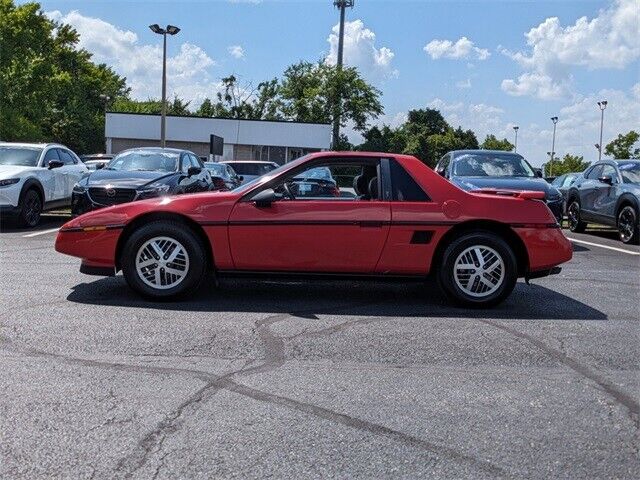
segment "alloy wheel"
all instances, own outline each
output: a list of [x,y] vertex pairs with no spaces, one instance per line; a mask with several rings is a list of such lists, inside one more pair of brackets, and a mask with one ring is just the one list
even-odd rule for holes
[[629,206],[625,206],[620,212],[618,219],[618,227],[620,238],[625,243],[629,242],[632,238],[634,234],[635,225],[636,221],[636,215],[633,207]]
[[477,298],[489,296],[498,290],[504,281],[506,273],[504,261],[498,252],[492,248],[482,245],[475,245],[464,250],[457,258],[454,264],[454,278],[457,285],[465,294]]
[[152,238],[144,243],[139,249],[136,256],[136,270],[140,279],[147,285],[155,289],[165,290],[178,286],[186,277],[189,270],[189,256],[184,246],[178,241],[173,238],[163,236]]
[[570,204],[570,205],[567,211],[567,215],[569,223],[571,229],[575,229],[580,222],[579,215],[579,204],[575,201]]
[[39,198],[37,194],[30,194],[25,198],[24,213],[24,218],[28,226],[33,226],[37,224],[39,220],[41,212],[41,206]]

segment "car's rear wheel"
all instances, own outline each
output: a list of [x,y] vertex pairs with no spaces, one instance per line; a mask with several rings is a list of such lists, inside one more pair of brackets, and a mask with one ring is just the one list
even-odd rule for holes
[[568,219],[569,227],[571,231],[577,233],[581,233],[585,231],[587,224],[581,220],[580,211],[580,205],[577,199],[572,199],[567,210],[567,215]]
[[144,296],[156,299],[168,299],[186,296],[196,291],[206,274],[207,257],[205,248],[198,236],[183,224],[167,221],[156,221],[143,226],[132,233],[126,242],[122,251],[121,264],[125,278],[130,287]]
[[638,213],[634,207],[630,205],[626,205],[619,212],[617,220],[617,225],[619,233],[619,237],[622,242],[626,244],[638,244],[640,237],[640,227],[638,219]]
[[23,226],[31,228],[36,226],[39,222],[43,207],[43,204],[39,193],[34,189],[29,189],[24,194],[20,204],[19,223]]
[[502,238],[490,232],[481,231],[466,234],[454,240],[445,250],[438,273],[439,284],[448,298],[461,305],[479,307],[488,307],[496,305],[501,302],[512,292],[517,280],[517,262],[514,252]]

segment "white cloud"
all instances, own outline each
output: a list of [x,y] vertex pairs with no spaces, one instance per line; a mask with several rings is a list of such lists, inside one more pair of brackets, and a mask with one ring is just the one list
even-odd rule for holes
[[[376,36],[374,32],[364,26],[363,22],[359,19],[351,22],[345,22],[344,45],[344,61],[345,65],[358,67],[364,75],[375,80],[398,76],[398,71],[392,68],[392,62],[395,55],[393,51],[386,47],[376,48]],[[337,61],[339,25],[335,25],[327,40],[330,45],[330,50],[326,60],[328,64],[335,65]]]
[[640,5],[638,0],[615,0],[609,8],[599,11],[598,15],[590,20],[586,17],[581,17],[572,25],[563,27],[557,17],[549,17],[524,35],[530,48],[529,52],[512,52],[500,46],[499,51],[513,60],[525,71],[517,80],[505,79],[502,83],[502,87],[505,92],[512,95],[529,95],[544,99],[560,98],[570,90],[572,78],[570,68],[581,67],[591,70],[598,69],[621,69],[640,58]]
[[237,59],[244,58],[245,54],[243,47],[239,45],[233,45],[228,47],[228,51],[230,55]]
[[457,82],[455,84],[457,88],[462,89],[467,89],[471,88],[472,84],[471,85],[471,80],[472,79],[468,78],[465,80],[461,80]]
[[486,60],[490,55],[489,50],[474,46],[474,42],[463,36],[455,42],[448,40],[432,40],[422,49],[433,59],[447,58],[456,60],[461,59],[475,58],[479,60]]
[[[162,49],[159,36],[156,43],[144,44],[140,42],[137,34],[127,30],[123,30],[98,18],[87,17],[75,10],[65,14],[55,11],[45,13],[52,19],[73,26],[80,35],[79,46],[93,54],[93,61],[100,63],[105,63],[110,66],[119,74],[127,78],[127,83],[131,88],[131,95],[136,99],[159,98],[161,93]],[[213,80],[209,70],[217,64],[203,49],[190,43],[181,43],[177,54],[167,57],[167,72],[168,96],[177,95],[191,102],[191,106],[197,106],[204,98],[213,96],[219,87],[219,82]],[[171,38],[171,42],[179,42],[179,36]]]

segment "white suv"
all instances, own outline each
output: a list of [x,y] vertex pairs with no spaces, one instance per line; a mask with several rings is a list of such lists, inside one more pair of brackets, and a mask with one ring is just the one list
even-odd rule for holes
[[0,142],[0,214],[17,217],[22,226],[32,227],[38,224],[41,212],[45,210],[70,206],[73,185],[89,171],[76,154],[66,147],[58,144],[41,144]]

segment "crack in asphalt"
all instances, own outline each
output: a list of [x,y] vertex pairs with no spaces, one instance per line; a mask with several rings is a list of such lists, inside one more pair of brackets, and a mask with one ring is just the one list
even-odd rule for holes
[[533,336],[492,320],[484,319],[477,319],[481,322],[506,332],[513,336],[526,341],[549,356],[572,370],[581,376],[596,383],[598,385],[618,403],[627,409],[637,430],[639,426],[640,405],[633,397],[612,383],[607,379],[587,366],[568,356],[561,351],[551,347]]

